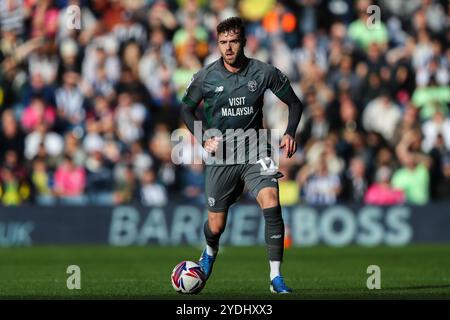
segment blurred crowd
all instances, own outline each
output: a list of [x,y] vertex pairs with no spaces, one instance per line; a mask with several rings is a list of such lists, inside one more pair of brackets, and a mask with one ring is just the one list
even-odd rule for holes
[[[327,205],[342,202],[388,205],[407,203],[420,205],[450,198],[450,119],[449,114],[450,2],[434,0],[358,0],[300,0],[284,1],[262,0],[0,0],[0,205],[53,204],[110,205],[133,203],[145,205],[162,206],[180,201],[200,205],[204,203],[204,165],[186,161],[202,154],[201,148],[189,134],[183,141],[187,149],[178,165],[172,161],[171,132],[184,126],[180,114],[180,100],[193,74],[219,57],[216,45],[215,26],[223,19],[238,15],[245,19],[247,32],[246,55],[273,64],[285,73],[306,107],[296,137],[300,148],[293,158],[280,160],[280,193],[282,206],[296,204]],[[287,107],[268,91],[265,97],[265,127],[284,130],[287,123]]]

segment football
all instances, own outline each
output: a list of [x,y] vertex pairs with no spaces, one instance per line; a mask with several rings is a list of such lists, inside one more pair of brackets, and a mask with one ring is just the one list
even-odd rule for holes
[[200,266],[196,262],[190,261],[183,261],[174,267],[171,276],[171,282],[173,287],[176,291],[180,293],[191,294],[196,294],[200,292],[204,286],[206,281],[206,277]]

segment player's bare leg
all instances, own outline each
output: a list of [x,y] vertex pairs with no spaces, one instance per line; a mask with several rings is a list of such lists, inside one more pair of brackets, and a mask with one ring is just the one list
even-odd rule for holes
[[280,269],[284,251],[284,224],[281,213],[281,208],[279,202],[279,198],[278,189],[273,187],[267,187],[260,190],[256,198],[263,212],[265,221],[265,239],[268,250],[270,269],[270,278],[271,282],[270,286],[270,290],[275,293],[289,293],[293,291],[287,287],[281,275]]
[[208,219],[204,225],[204,232],[207,244],[205,250],[203,251],[199,261],[200,266],[205,273],[207,278],[210,276],[215,259],[219,249],[219,243],[220,237],[224,230],[226,225],[227,212],[216,212],[208,211]]

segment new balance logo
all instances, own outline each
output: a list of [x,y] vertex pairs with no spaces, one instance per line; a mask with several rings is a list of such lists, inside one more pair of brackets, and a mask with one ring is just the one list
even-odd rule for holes
[[218,88],[217,86],[215,90],[216,94],[218,92],[223,92],[224,89],[223,86],[219,86]]
[[274,235],[269,238],[271,239],[278,239],[282,237],[282,235],[280,234],[276,234],[278,235]]

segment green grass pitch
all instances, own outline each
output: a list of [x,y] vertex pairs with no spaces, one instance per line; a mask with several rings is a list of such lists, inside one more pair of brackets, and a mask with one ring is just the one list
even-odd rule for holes
[[[181,261],[198,259],[201,249],[197,247],[159,247],[153,246],[137,247],[75,246],[54,247],[40,246],[25,248],[0,248],[0,299],[180,299],[403,299],[450,299],[450,245],[416,245],[398,248],[380,247],[371,248],[357,247],[335,248],[324,247],[302,248],[291,248],[285,251],[285,261],[283,271],[287,284],[296,291],[291,295],[274,295],[269,292],[268,267],[265,247],[224,247],[218,257],[212,275],[203,291],[197,295],[176,294],[170,283],[170,275],[174,266]],[[81,290],[67,290],[66,281],[69,276],[66,272],[68,265],[78,265],[81,269]],[[368,265],[378,265],[381,269],[381,290],[369,290],[366,286]]]

